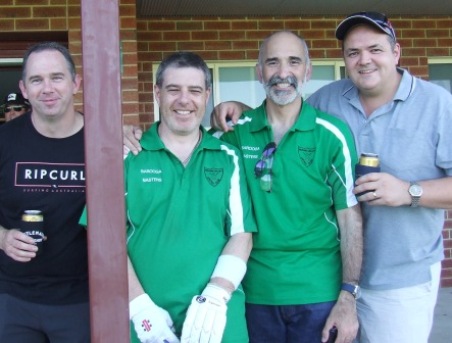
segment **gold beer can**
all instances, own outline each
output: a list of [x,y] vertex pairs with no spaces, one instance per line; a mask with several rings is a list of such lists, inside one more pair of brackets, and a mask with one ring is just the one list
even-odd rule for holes
[[37,255],[42,253],[43,244],[45,239],[43,224],[43,220],[44,220],[42,212],[38,210],[25,210],[22,216],[21,231],[34,239],[35,243],[38,248]]
[[379,158],[378,154],[372,153],[362,153],[360,156],[359,160],[359,164],[364,166],[373,167],[378,167],[379,165]]

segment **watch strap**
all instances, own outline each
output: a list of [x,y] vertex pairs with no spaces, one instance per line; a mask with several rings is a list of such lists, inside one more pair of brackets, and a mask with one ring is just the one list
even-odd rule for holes
[[346,291],[353,295],[354,298],[356,299],[358,295],[359,286],[354,284],[346,283],[342,283],[341,288],[341,290]]

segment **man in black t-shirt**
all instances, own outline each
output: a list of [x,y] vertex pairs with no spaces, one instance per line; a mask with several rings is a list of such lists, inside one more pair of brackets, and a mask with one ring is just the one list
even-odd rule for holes
[[[33,110],[0,127],[0,342],[29,343],[65,343],[70,342],[85,343],[90,341],[87,248],[86,230],[77,224],[85,203],[84,149],[83,136],[83,115],[74,109],[73,96],[80,88],[81,78],[76,73],[74,63],[67,49],[56,43],[49,42],[36,45],[28,50],[24,57],[22,78],[19,83],[22,93],[30,102]],[[39,210],[43,215],[43,226],[46,239],[39,253],[33,239],[21,231],[21,217],[25,210]]]

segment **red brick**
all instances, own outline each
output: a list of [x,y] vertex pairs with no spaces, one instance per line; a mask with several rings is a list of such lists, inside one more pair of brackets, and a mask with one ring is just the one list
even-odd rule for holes
[[389,18],[392,24],[392,25],[396,31],[396,33],[397,35],[400,30],[408,28],[412,28],[412,20],[410,19],[399,19]]
[[427,48],[426,51],[427,56],[437,57],[441,56],[448,57],[450,56],[449,52],[449,48]]
[[258,42],[254,41],[233,41],[232,44],[232,48],[233,50],[238,49],[248,49],[246,50],[254,49],[258,50],[259,49],[259,45]]
[[261,41],[271,34],[274,31],[270,31],[264,30],[266,31],[247,31],[247,35],[246,38],[250,40],[257,40]]
[[13,31],[14,29],[14,20],[9,19],[5,20],[4,19],[0,19],[0,31],[5,32],[9,31]]
[[329,48],[331,49],[336,48],[337,42],[336,40],[314,40],[313,39],[311,48]]
[[448,19],[438,19],[436,20],[438,29],[439,28],[452,28],[452,18]]
[[219,34],[219,39],[222,40],[244,40],[246,37],[246,32],[244,31],[220,31]]
[[218,40],[219,34],[218,32],[208,31],[210,32],[201,31],[197,31],[199,32],[192,32],[192,40],[204,40],[202,41],[209,40]]
[[162,31],[175,30],[176,28],[176,22],[164,21],[158,21],[154,19],[152,19],[148,24],[148,29],[152,31]]
[[450,35],[450,34],[448,29],[437,29],[431,30],[429,29],[425,31],[426,35],[426,37],[439,38],[446,37],[447,39]]
[[222,60],[233,60],[246,59],[246,55],[245,51],[220,51],[219,54],[219,59]]
[[60,31],[67,30],[67,22],[65,18],[51,18],[50,21],[50,30],[53,31]]
[[414,30],[409,29],[411,30],[403,30],[400,34],[399,32],[398,37],[403,38],[420,38],[425,37],[425,35],[426,31],[417,29],[412,29]]
[[412,48],[403,48],[402,46],[402,59],[404,55],[405,56],[426,56],[426,49],[422,47]]
[[182,42],[177,42],[177,50],[189,51],[198,50],[203,50],[204,48],[204,42],[196,41],[184,41]]
[[138,44],[144,44],[144,42],[149,41],[158,41],[162,40],[163,32],[159,31],[147,31],[145,32],[138,32],[137,35]]
[[35,6],[44,5],[48,5],[48,0],[15,0],[15,4],[16,6],[31,5]]
[[440,38],[436,41],[438,41],[438,46],[441,47],[452,47],[452,27],[451,29],[451,37],[447,38]]
[[413,42],[413,46],[416,47],[436,47],[437,45],[437,43],[435,39],[415,39]]
[[441,287],[452,287],[452,278],[448,279],[442,279],[441,282]]
[[152,51],[175,51],[176,45],[176,43],[174,42],[167,42],[161,41],[163,42],[150,42],[149,45],[149,49]]
[[206,21],[204,22],[204,26],[205,30],[219,30],[221,31],[226,30],[230,30],[231,28],[231,21],[227,20],[229,21]]
[[119,6],[119,10],[120,16],[128,17],[132,17],[135,18],[136,12],[136,8],[135,4],[122,4]]
[[34,31],[45,30],[49,30],[50,25],[49,24],[49,20],[47,19],[17,19],[16,22],[16,29],[22,31]]
[[7,7],[1,6],[0,17],[1,18],[28,18],[32,16],[31,8],[25,7]]
[[189,31],[172,31],[168,32],[163,32],[163,41],[179,41],[190,40],[190,36],[191,36]]
[[35,18],[39,18],[60,17],[66,17],[66,6],[45,6],[41,7],[33,7],[32,16]]
[[311,21],[298,18],[299,19],[291,20],[286,20],[284,21],[284,25],[287,30],[296,31],[294,30],[308,31],[311,27],[310,22]]
[[136,20],[135,18],[127,17],[125,18],[121,18],[120,21],[120,28],[123,29],[135,29],[136,27]]
[[315,29],[330,29],[331,27],[331,23],[329,20],[323,19],[321,20],[312,20],[311,25],[312,28]]
[[202,30],[203,28],[203,23],[199,21],[180,21],[176,22],[176,29],[179,30],[185,31],[194,30]]
[[208,50],[231,50],[232,44],[232,42],[228,41],[206,41],[205,44],[205,49]]
[[[298,34],[301,36],[305,39],[326,39],[325,30],[303,30]],[[335,36],[334,39],[336,42]]]
[[281,20],[277,20],[273,21],[259,21],[258,25],[258,29],[261,30],[268,30],[275,31],[282,30],[286,27],[284,27],[284,22]]
[[[68,6],[67,11],[68,9],[68,16],[71,18],[76,18],[81,16],[81,13],[80,4],[76,5],[78,6]],[[80,27],[80,23],[79,25],[73,27]]]
[[248,21],[241,20],[237,21],[231,21],[231,27],[233,30],[237,30],[241,31],[246,30],[256,30],[258,26],[257,20],[250,20]]
[[444,248],[447,249],[452,249],[452,240],[444,240]]

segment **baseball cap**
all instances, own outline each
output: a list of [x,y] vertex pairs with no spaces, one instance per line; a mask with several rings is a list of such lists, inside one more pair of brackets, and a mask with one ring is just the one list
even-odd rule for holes
[[390,36],[395,40],[396,40],[395,32],[391,24],[386,15],[378,12],[358,12],[352,14],[348,16],[337,26],[336,31],[336,38],[343,41],[345,37],[350,28],[358,24],[369,24],[374,27],[380,30]]
[[4,99],[3,107],[4,106],[8,106],[6,105],[13,104],[24,105],[28,107],[30,106],[28,100],[27,100],[19,93],[9,93]]

